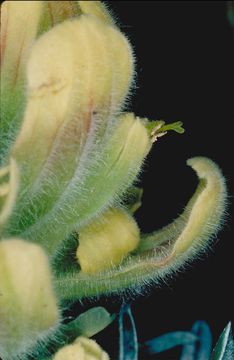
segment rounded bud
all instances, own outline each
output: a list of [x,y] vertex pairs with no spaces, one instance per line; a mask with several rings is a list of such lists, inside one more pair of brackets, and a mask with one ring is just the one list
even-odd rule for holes
[[84,360],[109,360],[109,357],[107,353],[101,349],[101,347],[93,340],[83,337],[78,337],[74,343],[70,345],[64,347],[58,351],[55,355],[54,360],[71,360],[75,359]]
[[12,356],[25,351],[37,341],[37,339],[57,325],[59,318],[59,314],[51,282],[51,276],[47,257],[40,246],[17,239],[0,241],[0,341],[0,355],[5,359],[12,359]]
[[86,273],[95,273],[112,267],[121,263],[121,262],[131,251],[135,250],[139,242],[140,238],[139,230],[137,225],[133,218],[128,213],[121,209],[113,208],[106,212],[87,226],[83,228],[79,231],[79,245],[77,251],[77,258],[83,272]]

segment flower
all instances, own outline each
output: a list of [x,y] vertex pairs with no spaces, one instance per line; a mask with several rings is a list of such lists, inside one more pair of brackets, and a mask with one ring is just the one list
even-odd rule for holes
[[79,230],[79,245],[76,253],[78,261],[81,267],[82,272],[90,274],[91,273],[95,273],[112,267],[121,263],[124,257],[137,248],[140,240],[140,236],[138,227],[135,221],[127,212],[117,208],[113,208],[108,210],[103,214],[96,221],[92,221],[91,224],[84,227]]
[[[8,68],[8,62],[14,64],[15,59],[20,59],[21,74],[27,86],[26,103],[20,129],[10,152],[11,161],[16,162],[20,177],[15,205],[2,230],[3,237],[19,236],[41,244],[52,256],[55,272],[61,275],[55,282],[61,297],[69,296],[63,289],[66,281],[66,289],[78,297],[123,289],[136,283],[141,284],[176,268],[196,251],[201,251],[222,221],[225,205],[226,190],[222,175],[216,165],[206,158],[193,158],[188,163],[197,171],[201,184],[182,216],[166,228],[151,235],[139,235],[135,223],[127,209],[122,212],[121,226],[128,218],[130,228],[135,226],[135,234],[132,238],[130,229],[126,241],[115,241],[115,223],[120,214],[115,213],[120,204],[124,207],[123,196],[125,200],[154,141],[171,129],[182,133],[181,121],[167,126],[163,121],[150,122],[146,119],[141,119],[130,113],[124,113],[123,107],[133,79],[134,59],[131,46],[126,38],[118,29],[105,7],[98,2],[60,2],[56,5],[47,1],[34,4],[22,2],[16,5],[6,3],[3,9],[4,42],[3,65],[6,80],[10,69],[16,71],[16,65]],[[73,234],[78,234],[74,250],[81,268],[79,272],[60,274],[59,266],[63,251],[69,249],[69,237]],[[17,9],[27,5],[28,12],[33,14],[29,22],[29,33],[26,38],[19,25],[27,13],[13,21]],[[101,247],[110,246],[111,252],[99,251],[97,231],[106,216],[109,221],[103,228]],[[9,52],[18,35],[24,39],[23,55],[17,50]],[[99,275],[105,279],[99,288]],[[15,26],[20,28],[19,35],[14,31]],[[3,91],[3,99],[7,97]]]
[[101,347],[93,340],[83,337],[78,337],[73,344],[65,346],[56,353],[54,357],[54,360],[70,360],[74,359],[85,360],[109,360],[109,357],[107,353],[101,349]]
[[[222,173],[215,163],[204,157],[194,157],[187,162],[197,173],[199,180],[198,188],[180,217],[164,228],[151,234],[141,234],[132,213],[140,206],[142,191],[136,187],[135,183],[153,143],[170,130],[183,133],[182,123],[178,121],[167,125],[161,120],[152,121],[124,111],[134,78],[134,56],[130,43],[118,28],[106,8],[98,1],[5,1],[1,9],[2,34],[1,39],[1,82],[0,201],[0,282],[1,298],[0,353],[5,358],[31,352],[38,354],[51,347],[54,352],[63,344],[69,344],[55,354],[55,360],[76,356],[92,359],[108,359],[108,355],[93,341],[80,336],[73,342],[82,324],[85,331],[93,333],[88,327],[87,314],[70,324],[60,324],[60,312],[57,305],[103,294],[120,293],[128,289],[134,293],[149,285],[164,279],[206,249],[222,224],[224,218],[227,192]],[[98,316],[104,319],[102,324],[110,324],[110,316],[97,309]]]
[[9,239],[0,241],[0,339],[0,354],[4,360],[11,359],[17,354],[23,353],[29,349],[37,340],[43,336],[48,336],[51,330],[57,327],[59,322],[59,312],[56,299],[52,288],[51,277],[47,256],[39,245],[28,243],[20,239]]
[[[54,247],[53,241],[48,233],[48,224],[51,224],[51,217],[60,224],[58,211],[72,222],[68,228],[58,229],[56,236],[56,243],[65,237],[77,224],[77,215],[72,221],[73,205],[68,206],[67,195],[77,202],[80,197],[80,192],[84,193],[90,190],[86,184],[91,178],[95,178],[97,171],[105,171],[104,157],[106,150],[113,154],[113,158],[108,158],[108,168],[112,165],[118,154],[119,141],[114,144],[116,133],[121,131],[123,144],[128,135],[132,120],[124,122],[123,115],[118,116],[122,105],[127,94],[131,83],[133,74],[133,58],[131,48],[127,40],[116,27],[84,13],[75,20],[68,20],[56,26],[44,34],[32,45],[27,64],[27,75],[28,99],[20,131],[11,152],[11,156],[16,160],[21,172],[21,183],[18,197],[20,206],[16,208],[9,225],[7,233],[21,233],[23,237],[35,238],[35,231],[37,237],[42,239],[44,235],[39,234],[37,222],[44,222],[39,227],[46,229],[47,243]],[[101,192],[97,189],[97,204],[95,209],[86,210],[86,215],[82,222],[96,213],[99,209],[107,206],[106,198],[100,198]],[[135,161],[141,162],[145,154],[144,150],[127,159],[125,167],[130,169]],[[115,186],[127,187],[126,175],[117,176]],[[115,192],[114,187],[111,191],[111,198]],[[82,213],[77,209],[78,218]],[[60,205],[60,197],[65,207]],[[80,189],[82,181],[85,185]],[[102,161],[103,168],[99,167]],[[137,129],[138,125],[132,128]]]

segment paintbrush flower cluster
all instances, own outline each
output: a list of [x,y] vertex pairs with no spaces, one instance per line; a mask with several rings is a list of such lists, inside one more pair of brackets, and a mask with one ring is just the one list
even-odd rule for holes
[[[161,120],[152,121],[124,111],[134,79],[134,57],[131,45],[102,3],[95,1],[5,1],[1,8],[1,112],[0,135],[0,318],[0,355],[5,360],[17,358],[26,359],[36,353],[37,359],[53,358],[57,360],[68,359],[78,356],[82,359],[108,359],[108,355],[92,340],[88,339],[113,320],[103,308],[94,308],[94,312],[85,313],[68,324],[64,325],[62,310],[67,303],[104,294],[136,293],[168,276],[205,250],[221,225],[225,208],[226,192],[225,182],[217,165],[207,158],[198,157],[188,160],[188,165],[195,170],[199,178],[198,188],[179,218],[167,226],[150,234],[142,234],[134,218],[134,213],[140,205],[142,190],[137,187],[135,181],[154,142],[170,130],[183,133],[182,122],[166,124]],[[95,321],[99,323],[100,329],[93,329]]]

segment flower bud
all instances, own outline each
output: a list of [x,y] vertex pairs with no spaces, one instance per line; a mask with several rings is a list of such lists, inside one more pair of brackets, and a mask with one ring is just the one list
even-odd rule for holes
[[32,346],[38,338],[45,334],[58,323],[59,315],[55,297],[51,285],[51,276],[47,258],[44,252],[39,246],[17,239],[0,241],[0,355],[7,360],[18,354],[22,353]]
[[26,65],[31,48],[36,38],[41,34],[58,23],[81,13],[78,6],[78,2],[72,1],[4,1],[1,7],[1,101],[1,123],[0,128],[1,132],[0,153],[0,158],[4,159],[8,154],[9,148],[18,131],[23,115],[26,97],[25,85],[26,71]]
[[70,345],[64,347],[59,350],[55,355],[54,360],[71,360],[75,359],[84,360],[109,360],[109,357],[107,353],[101,349],[101,347],[93,340],[83,337],[78,337],[74,343]]
[[[120,108],[126,96],[132,79],[133,69],[133,60],[131,48],[127,40],[117,29],[90,16],[82,15],[76,20],[63,22],[42,36],[34,45],[28,63],[27,73],[28,83],[28,102],[22,127],[12,152],[19,163],[21,174],[21,209],[28,209],[30,203],[39,200],[40,204],[36,208],[39,216],[48,211],[75,174],[77,168],[82,166],[96,153],[100,152],[100,147],[106,142],[110,141],[107,133],[116,121],[116,113]],[[46,202],[42,201],[46,193]],[[26,197],[24,191],[27,187]]]
[[57,142],[64,148],[63,143],[65,141],[69,152],[68,140],[78,154],[87,133],[91,127],[95,127],[95,122],[103,122],[100,126],[104,125],[106,121],[105,117],[113,113],[122,103],[128,91],[132,75],[132,59],[130,46],[123,35],[116,29],[88,16],[81,16],[79,19],[62,23],[43,35],[34,45],[28,62],[27,72],[28,86],[28,102],[22,127],[13,151],[19,161],[35,162],[33,172],[30,166],[30,173],[33,177],[41,168],[45,160],[49,161],[48,156],[55,156],[53,150],[56,145],[57,155],[61,154]]
[[108,210],[102,215],[85,227],[80,229],[79,234],[79,244],[76,255],[81,268],[82,272],[87,273],[95,273],[112,267],[121,263],[124,258],[132,251],[135,250],[140,240],[140,236],[138,226],[132,217],[123,210],[116,208]]

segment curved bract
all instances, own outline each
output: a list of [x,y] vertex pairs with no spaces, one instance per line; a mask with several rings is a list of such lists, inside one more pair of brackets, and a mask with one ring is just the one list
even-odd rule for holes
[[74,271],[70,273],[60,275],[56,281],[56,287],[58,292],[63,299],[92,296],[97,296],[100,294],[108,294],[129,288],[133,293],[142,290],[143,287],[152,283],[159,283],[162,278],[166,279],[168,275],[174,273],[188,262],[205,251],[211,244],[212,240],[222,225],[224,218],[227,193],[224,179],[220,170],[215,163],[208,159],[203,157],[198,157],[188,160],[188,164],[196,171],[200,181],[196,191],[183,212],[180,217],[166,227],[151,234],[143,235],[139,244],[135,252],[126,259],[118,266],[113,268],[112,270],[99,272],[95,275],[89,276],[81,271],[76,273]]

